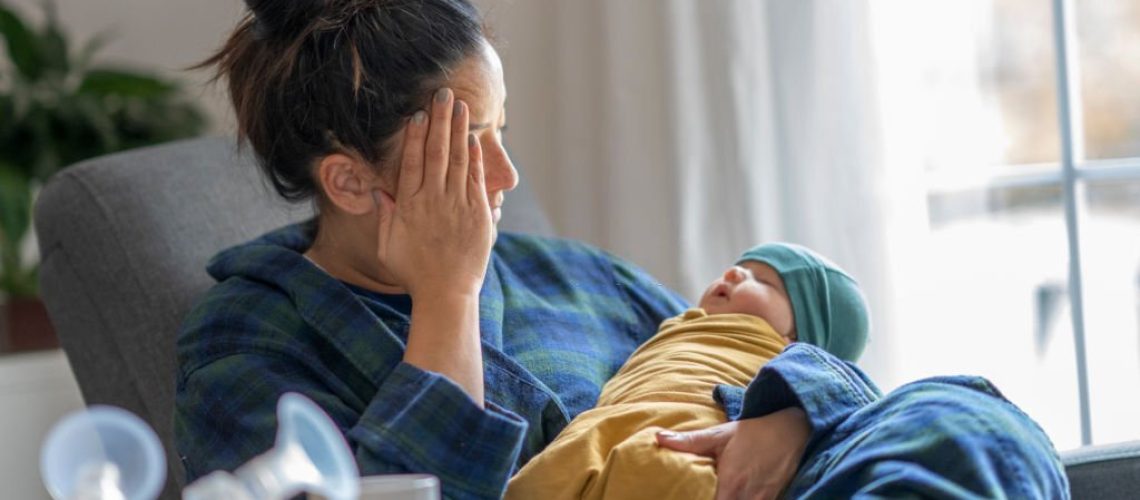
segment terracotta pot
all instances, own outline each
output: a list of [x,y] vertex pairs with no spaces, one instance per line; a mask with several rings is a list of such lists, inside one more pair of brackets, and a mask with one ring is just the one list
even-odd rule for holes
[[4,352],[18,352],[59,348],[59,342],[52,327],[43,302],[37,297],[30,298],[8,298],[0,308],[0,319],[4,323],[0,338],[0,349]]

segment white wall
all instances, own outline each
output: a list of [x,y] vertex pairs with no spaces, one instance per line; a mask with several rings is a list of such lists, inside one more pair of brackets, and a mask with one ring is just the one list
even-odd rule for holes
[[55,422],[68,413],[83,407],[82,399],[66,358],[61,351],[56,350],[25,354],[0,356],[0,449],[0,483],[3,487],[0,497],[15,499],[49,499],[39,475],[39,452],[41,444]]

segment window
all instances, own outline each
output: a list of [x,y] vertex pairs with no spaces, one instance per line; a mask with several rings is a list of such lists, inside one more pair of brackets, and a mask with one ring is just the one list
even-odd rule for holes
[[893,203],[891,251],[896,308],[893,354],[899,381],[936,374],[972,372],[992,379],[1007,396],[1039,421],[1060,449],[1140,438],[1140,401],[1133,392],[1140,386],[1140,92],[1140,2],[1115,0],[1081,2],[1026,0],[876,2],[871,10],[880,98]]

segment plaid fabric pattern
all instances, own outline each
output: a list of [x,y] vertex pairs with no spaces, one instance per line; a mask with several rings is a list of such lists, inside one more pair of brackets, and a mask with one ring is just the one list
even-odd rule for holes
[[[930,378],[907,384],[884,396],[861,370],[815,346],[796,342],[765,366],[744,392],[739,418],[762,416],[792,406],[801,406],[810,419],[812,436],[799,470],[787,492],[789,498],[1069,498],[1068,482],[1055,449],[1041,428],[982,377],[959,376]],[[742,394],[725,386],[719,389],[718,398],[734,400]]]
[[175,425],[176,440],[189,481],[218,469],[232,470],[273,445],[277,425],[274,407],[279,396],[292,390],[315,400],[336,422],[354,450],[362,474],[425,472],[439,476],[447,498],[499,498],[512,472],[548,444],[573,416],[593,406],[604,384],[637,346],[654,334],[660,322],[687,309],[687,302],[636,268],[597,249],[569,241],[502,233],[496,242],[480,300],[480,324],[485,370],[485,409],[479,409],[459,387],[445,378],[401,362],[409,324],[409,316],[384,301],[355,292],[319,269],[300,254],[311,242],[301,224],[278,229],[254,241],[220,252],[207,269],[218,282],[189,314],[179,335]]

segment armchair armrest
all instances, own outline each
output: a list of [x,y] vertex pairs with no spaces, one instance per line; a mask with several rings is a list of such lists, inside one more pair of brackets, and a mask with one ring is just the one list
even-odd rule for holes
[[1103,499],[1107,500],[1133,498],[1140,490],[1140,440],[1116,444],[1084,447],[1060,453],[1070,484],[1073,499]]

